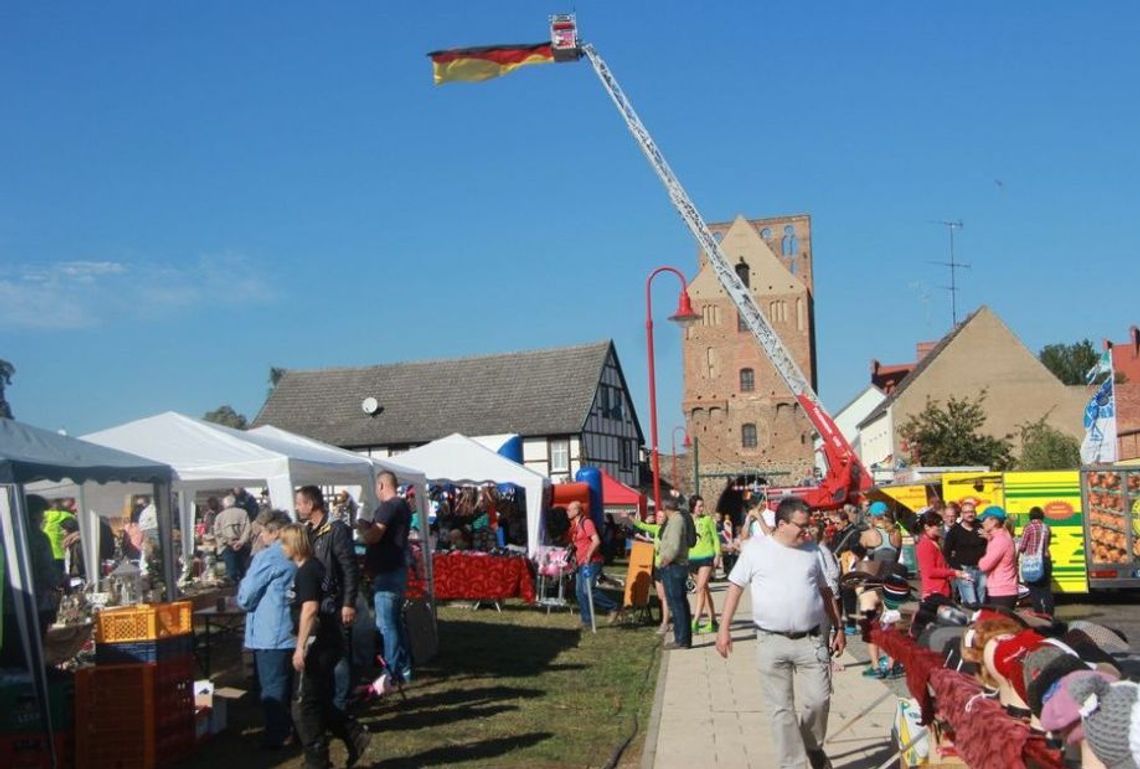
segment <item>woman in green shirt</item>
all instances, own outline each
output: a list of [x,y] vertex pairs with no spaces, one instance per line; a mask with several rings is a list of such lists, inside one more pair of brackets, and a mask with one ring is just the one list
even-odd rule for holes
[[656,510],[655,515],[655,523],[642,522],[634,517],[633,524],[635,529],[651,535],[654,547],[653,579],[657,596],[661,607],[662,620],[656,634],[663,636],[667,633],[670,622],[670,617],[668,605],[665,594],[664,585],[658,572],[659,562],[660,536],[665,520],[664,510]]
[[[696,574],[696,608],[693,614],[692,629],[694,633],[713,633],[718,629],[715,606],[709,585],[713,571],[720,557],[719,537],[717,533],[715,521],[705,508],[704,499],[697,494],[689,499],[690,510],[697,533],[697,544],[689,551],[689,560],[690,570]],[[707,608],[709,619],[708,623],[703,625],[700,621],[702,614]]]

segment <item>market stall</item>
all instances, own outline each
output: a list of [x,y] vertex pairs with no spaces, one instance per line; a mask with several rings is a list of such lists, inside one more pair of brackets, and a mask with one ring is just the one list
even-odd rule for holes
[[[78,484],[117,482],[138,482],[150,484],[156,501],[168,499],[171,469],[163,464],[9,420],[0,418],[0,483],[6,491],[0,495],[0,532],[3,536],[3,560],[5,568],[0,568],[10,588],[12,624],[24,651],[28,669],[32,675],[42,723],[52,749],[54,766],[56,747],[42,640],[37,630],[37,607],[24,504],[26,484],[42,481],[69,481]],[[160,528],[167,552],[171,552],[171,530],[169,510],[160,506]],[[167,581],[168,591],[174,590],[173,572],[170,568]],[[13,632],[7,621],[1,626],[4,633]]]
[[456,433],[399,455],[398,462],[423,473],[431,483],[476,484],[492,483],[497,484],[509,483],[521,488],[525,494],[527,533],[527,554],[533,557],[541,541],[542,512],[550,482],[545,476],[508,459],[462,435]]
[[645,520],[647,513],[647,501],[646,496],[619,481],[604,471],[600,471],[602,479],[603,510],[607,514],[636,516],[638,520]]

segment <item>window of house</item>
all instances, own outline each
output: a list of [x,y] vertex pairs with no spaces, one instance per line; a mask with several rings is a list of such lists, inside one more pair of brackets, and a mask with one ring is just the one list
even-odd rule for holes
[[741,429],[741,438],[742,448],[748,449],[757,447],[757,429],[755,423],[744,423]]
[[626,439],[621,441],[621,450],[620,469],[625,471],[632,470],[634,465],[634,441]]
[[623,403],[622,392],[618,387],[608,386],[610,394],[609,414],[610,418],[621,421],[623,418]]
[[784,227],[784,235],[781,243],[783,256],[795,256],[798,252],[798,239],[795,234],[795,230],[793,226],[789,224]]
[[740,392],[753,392],[755,389],[755,381],[754,370],[750,368],[745,368],[740,370]]
[[568,439],[556,439],[550,441],[550,448],[551,472],[570,472],[570,451]]
[[742,257],[739,262],[735,266],[734,270],[741,281],[746,287],[750,286],[750,268]]

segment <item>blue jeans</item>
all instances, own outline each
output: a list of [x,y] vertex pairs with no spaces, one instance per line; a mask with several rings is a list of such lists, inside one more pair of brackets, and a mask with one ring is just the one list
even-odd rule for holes
[[383,638],[383,657],[392,675],[402,680],[409,680],[411,672],[411,659],[408,647],[407,634],[402,612],[407,580],[407,571],[401,568],[375,576],[373,581],[374,601],[377,628]]
[[246,570],[247,557],[250,549],[246,548],[236,551],[226,547],[221,550],[222,559],[226,568],[227,577],[234,582],[238,582],[244,577]]
[[959,597],[960,602],[968,606],[978,606],[985,602],[985,574],[976,567],[964,566],[961,568],[972,576],[973,581],[953,579],[953,584]]
[[292,721],[290,715],[290,704],[293,686],[293,669],[292,664],[293,648],[287,649],[257,649],[253,650],[255,664],[260,687],[260,698],[265,720],[265,730],[263,740],[267,745],[280,745],[292,732]]
[[583,625],[589,627],[591,623],[589,596],[592,592],[594,608],[599,611],[607,613],[614,611],[618,608],[617,604],[607,595],[598,590],[596,586],[597,579],[603,565],[598,561],[583,565],[578,568],[576,583],[576,599],[579,606],[581,621]]
[[692,645],[692,617],[687,595],[686,582],[688,578],[688,566],[671,564],[659,568],[658,573],[662,580],[669,609],[672,618],[674,633],[674,640],[676,645],[687,648]]

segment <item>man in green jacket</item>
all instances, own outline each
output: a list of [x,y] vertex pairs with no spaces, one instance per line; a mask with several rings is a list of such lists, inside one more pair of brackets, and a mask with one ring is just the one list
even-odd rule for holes
[[63,525],[66,521],[76,521],[75,515],[67,510],[63,499],[54,499],[49,509],[43,513],[43,531],[47,536],[51,546],[53,561],[58,572],[61,577],[65,574],[65,549],[63,541],[68,532],[64,530]]
[[686,513],[681,512],[674,500],[666,500],[664,504],[667,519],[660,533],[659,556],[659,569],[673,621],[674,638],[663,645],[665,649],[691,648],[692,641],[691,612],[686,593],[686,584],[688,573],[689,549],[695,541],[695,530]]

